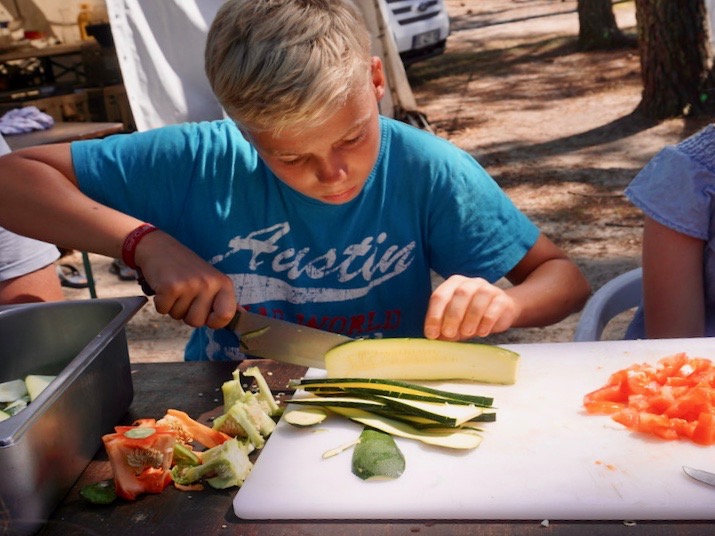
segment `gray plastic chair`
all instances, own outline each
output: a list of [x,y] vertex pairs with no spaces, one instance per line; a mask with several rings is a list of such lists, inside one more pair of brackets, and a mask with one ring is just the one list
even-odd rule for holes
[[573,341],[600,341],[604,329],[611,319],[621,313],[639,305],[642,297],[642,268],[637,268],[616,277],[609,281],[593,294],[586,304],[582,312],[573,337]]

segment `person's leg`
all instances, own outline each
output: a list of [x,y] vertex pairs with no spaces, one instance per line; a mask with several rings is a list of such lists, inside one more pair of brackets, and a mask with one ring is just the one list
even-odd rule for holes
[[52,264],[28,274],[0,282],[0,304],[11,304],[56,301],[64,300],[64,295],[57,274],[55,264]]

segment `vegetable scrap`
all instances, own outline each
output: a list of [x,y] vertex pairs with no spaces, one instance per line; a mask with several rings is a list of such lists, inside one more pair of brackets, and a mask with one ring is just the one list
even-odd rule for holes
[[393,438],[390,434],[365,427],[353,452],[352,463],[352,473],[364,480],[383,480],[396,479],[404,472],[406,464],[404,456],[397,446]]
[[666,440],[688,440],[701,445],[715,445],[715,366],[708,358],[688,357],[684,352],[661,358],[656,364],[635,364],[612,374],[606,385],[585,395],[583,402],[587,412],[593,414],[610,415],[613,420],[636,432],[653,435]]
[[0,421],[8,419],[27,407],[29,403],[36,399],[40,394],[57,376],[51,375],[29,375],[22,379],[16,379],[0,383]]
[[262,447],[274,428],[281,411],[258,367],[249,367],[243,374],[256,380],[258,393],[245,390],[240,381],[240,372],[238,368],[232,373],[232,379],[222,385],[224,412],[209,426],[196,421],[183,411],[169,408],[161,419],[146,418],[140,419],[130,426],[116,426],[114,433],[102,436],[114,478],[86,486],[80,492],[81,496],[93,504],[109,504],[117,497],[127,500],[135,500],[139,495],[160,493],[171,484],[183,491],[197,491],[203,489],[204,482],[216,490],[241,486],[249,474],[253,465],[249,458],[250,453]]
[[88,501],[94,504],[99,504],[104,505],[112,503],[116,498],[115,488],[113,479],[105,480],[83,487],[80,491],[81,496]]

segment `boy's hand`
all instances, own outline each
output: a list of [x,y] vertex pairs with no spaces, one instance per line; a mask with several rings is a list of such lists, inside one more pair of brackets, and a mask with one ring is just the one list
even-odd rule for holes
[[147,235],[136,248],[136,259],[146,281],[155,292],[154,303],[157,312],[168,315],[193,327],[207,326],[216,330],[226,326],[236,313],[236,303],[234,287],[230,278],[210,265],[193,252],[165,233],[159,231]]
[[471,278],[457,275],[449,278],[435,289],[431,296],[425,321],[424,331],[426,338],[456,341],[477,337],[483,337],[490,334],[504,331],[510,327],[516,318],[516,306],[513,299],[503,290],[480,278]]

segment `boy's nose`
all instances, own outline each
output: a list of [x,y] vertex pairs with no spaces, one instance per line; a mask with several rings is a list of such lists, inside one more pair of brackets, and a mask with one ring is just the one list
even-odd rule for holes
[[317,177],[320,182],[325,183],[337,182],[343,179],[346,175],[346,167],[341,159],[334,159],[322,161],[317,171]]

